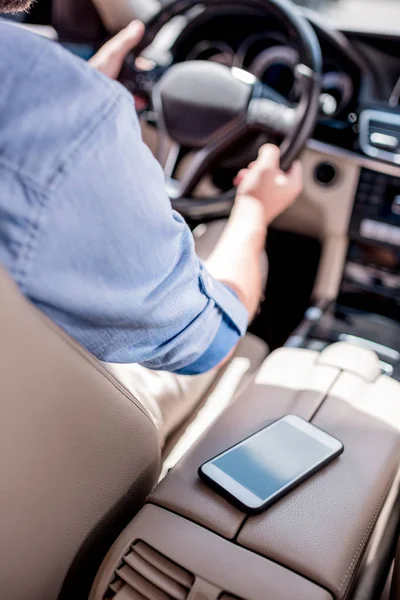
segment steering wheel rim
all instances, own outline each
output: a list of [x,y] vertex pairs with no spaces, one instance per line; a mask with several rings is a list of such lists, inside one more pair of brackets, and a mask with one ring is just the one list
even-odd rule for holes
[[[322,72],[322,54],[318,39],[310,24],[289,0],[240,0],[240,8],[248,7],[269,15],[273,14],[284,26],[290,39],[295,40],[300,57],[300,62],[296,69],[296,76],[300,84],[301,94],[299,103],[291,116],[282,102],[280,110],[278,95],[270,97],[273,90],[268,90],[259,82],[254,81],[245,119],[232,120],[232,126],[218,130],[216,138],[210,140],[206,151],[200,150],[180,185],[173,180],[167,180],[167,187],[173,207],[188,217],[199,218],[206,216],[221,216],[229,213],[235,194],[235,188],[217,197],[209,198],[194,198],[189,195],[206,171],[206,167],[211,157],[215,157],[247,130],[261,130],[273,127],[277,121],[284,120],[286,129],[290,119],[290,133],[286,133],[281,149],[281,166],[283,170],[288,170],[293,162],[297,158],[313,131],[318,117]],[[135,56],[139,56],[151,43],[155,37],[166,23],[197,5],[215,9],[224,6],[237,6],[238,0],[177,0],[157,13],[148,24],[142,41],[135,51]],[[167,132],[160,84],[167,79],[166,75],[175,67],[186,63],[179,63],[170,67],[154,87],[153,101],[158,117],[160,137]],[[182,76],[189,77],[189,69],[185,74],[181,68]],[[175,83],[180,80],[175,72]],[[240,78],[240,73],[234,74]],[[134,65],[134,60],[129,64]]]

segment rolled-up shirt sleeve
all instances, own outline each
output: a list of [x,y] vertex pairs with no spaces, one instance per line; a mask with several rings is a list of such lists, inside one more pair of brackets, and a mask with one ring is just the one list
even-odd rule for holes
[[88,134],[74,150],[74,154],[52,183],[52,192],[43,200],[42,217],[38,224],[38,231],[27,262],[21,286],[32,301],[99,359],[111,363],[139,363],[149,368],[187,374],[197,374],[210,370],[223,360],[246,332],[248,317],[247,311],[234,293],[222,283],[214,279],[196,255],[192,234],[182,217],[172,210],[169,199],[166,195],[162,170],[142,141],[138,121],[130,98],[122,91],[110,106],[101,123],[88,129]]

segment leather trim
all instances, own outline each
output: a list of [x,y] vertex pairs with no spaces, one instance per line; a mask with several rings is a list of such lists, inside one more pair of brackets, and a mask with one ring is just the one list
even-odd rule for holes
[[[397,411],[400,397],[400,385],[390,379],[391,386],[386,385],[387,377],[381,376],[373,384],[347,371],[340,375],[313,420],[315,424],[340,439],[344,444],[345,450],[340,458],[306,482],[260,516],[249,518],[240,532],[238,542],[248,548],[289,567],[326,588],[338,599],[346,598],[360,565],[365,550],[397,471],[400,455],[400,416]],[[386,391],[386,397],[382,398],[382,390]]]
[[141,507],[156,481],[160,467],[160,448],[158,434],[148,414],[132,395],[101,367],[99,363],[23,298],[7,274],[0,269],[0,392],[1,452],[0,456],[1,496],[0,576],[2,596],[8,600],[86,600],[93,578],[107,550],[126,524]]
[[350,372],[363,378],[367,381],[372,383],[378,378],[381,373],[380,366],[376,354],[371,350],[347,343],[340,342],[328,346],[322,353],[319,360],[319,364],[323,364],[335,367]]
[[348,590],[351,584],[355,570],[358,566],[359,560],[364,551],[370,537],[371,532],[377,521],[379,515],[381,511],[393,482],[391,479],[383,493],[368,524],[366,531],[361,540],[353,558],[350,563],[350,564],[338,589],[338,593],[339,597],[345,597]]
[[310,420],[320,406],[340,373],[339,369],[323,365],[318,365],[319,353],[310,351],[284,348],[273,352],[257,373],[251,384],[244,389],[208,432],[206,432],[193,449],[185,455],[172,471],[157,487],[151,497],[151,502],[168,509],[206,527],[227,538],[234,539],[246,515],[208,488],[197,476],[198,466],[241,439],[252,434],[267,424],[287,413],[293,413]]
[[400,517],[400,469],[399,469],[375,525],[366,550],[363,555],[361,566],[351,590],[351,600],[365,600],[365,598],[379,598],[383,600],[389,600],[390,586],[393,571],[392,564],[397,540]]
[[[330,347],[321,354],[305,350],[283,348],[271,354],[254,379],[199,442],[177,465],[153,492],[150,501],[186,518],[286,567],[329,591],[339,600],[347,598],[361,566],[370,538],[374,534],[399,463],[400,453],[400,414],[398,410],[400,386],[397,382],[379,374],[378,357],[373,353],[344,343]],[[346,449],[341,457],[293,491],[261,515],[249,518],[216,494],[197,478],[197,467],[218,453],[274,420],[288,413],[293,413],[312,421],[343,441]]]
[[390,600],[400,600],[400,540],[398,541],[394,565],[393,572],[393,576],[391,588],[390,593]]
[[182,568],[195,575],[195,581],[188,598],[202,598],[206,600],[217,600],[223,592],[248,600],[264,600],[268,597],[274,600],[333,600],[331,594],[280,565],[266,559],[237,546],[181,517],[149,504],[136,517],[125,530],[108,554],[98,574],[88,600],[103,600],[108,584],[113,577],[113,573],[131,544],[137,540],[141,540]]

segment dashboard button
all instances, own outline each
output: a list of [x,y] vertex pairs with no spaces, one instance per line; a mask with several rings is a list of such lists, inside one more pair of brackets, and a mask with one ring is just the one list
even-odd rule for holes
[[379,195],[380,197],[384,197],[385,193],[385,188],[380,185],[374,185],[372,188],[372,193],[375,195]]
[[369,193],[371,189],[371,184],[369,183],[361,182],[359,186],[359,188],[360,192],[365,193]]
[[368,170],[365,170],[362,172],[361,179],[362,180],[366,182],[370,182],[374,179],[374,175],[375,176],[373,172]]
[[360,234],[365,238],[376,240],[385,243],[400,246],[400,227],[398,227],[369,219],[363,219],[360,224]]
[[379,195],[371,195],[369,198],[369,203],[372,205],[380,205],[381,203],[381,196]]
[[377,183],[382,184],[388,183],[387,182],[388,177],[387,176],[383,174],[378,174],[376,178]]
[[400,216],[400,195],[397,195],[394,199],[391,208],[393,214]]
[[399,145],[399,141],[397,137],[378,132],[375,132],[370,135],[370,141],[371,145],[387,150],[392,150],[392,151],[397,149]]
[[357,203],[365,204],[368,203],[368,198],[369,198],[368,194],[359,192],[357,195]]
[[373,239],[378,239],[377,235],[377,227],[378,223],[369,219],[365,219],[361,222],[360,227],[360,232],[363,237]]

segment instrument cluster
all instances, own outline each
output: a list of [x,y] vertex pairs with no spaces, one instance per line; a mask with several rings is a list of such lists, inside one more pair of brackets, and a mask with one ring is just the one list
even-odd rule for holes
[[[238,67],[251,73],[263,82],[292,102],[296,102],[299,92],[295,76],[295,68],[299,61],[299,55],[297,50],[288,44],[284,36],[279,33],[256,33],[246,37],[235,49],[228,41],[206,39],[196,43],[184,57],[184,60],[207,60],[217,62],[230,67]],[[324,65],[324,71],[322,85],[322,91],[325,96],[325,102],[329,103],[329,118],[336,117],[348,108],[353,97],[354,89],[351,77],[338,69],[338,66],[331,61],[327,61]]]

